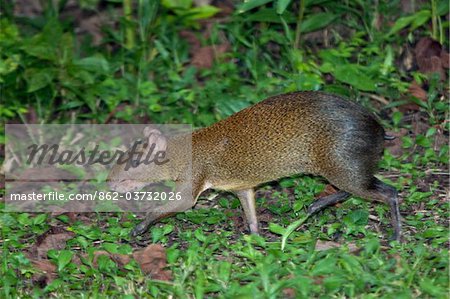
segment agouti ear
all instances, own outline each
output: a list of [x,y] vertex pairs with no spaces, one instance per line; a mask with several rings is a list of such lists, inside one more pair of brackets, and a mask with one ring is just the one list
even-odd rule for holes
[[149,127],[145,127],[143,131],[144,136],[148,139],[147,142],[150,148],[153,144],[155,144],[154,153],[161,151],[166,151],[167,147],[167,140],[165,136],[157,129]]

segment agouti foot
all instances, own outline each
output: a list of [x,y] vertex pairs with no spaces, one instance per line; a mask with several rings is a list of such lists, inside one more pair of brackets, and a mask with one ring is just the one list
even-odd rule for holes
[[148,230],[149,224],[147,220],[144,220],[133,228],[130,234],[131,237],[134,238],[138,236],[143,234],[144,233]]
[[254,235],[259,235],[259,227],[258,223],[252,223],[250,224],[249,225],[250,233]]
[[396,241],[400,243],[402,243],[402,238],[401,233],[399,233],[395,232],[389,239],[389,242]]
[[308,207],[307,212],[308,215],[312,215],[319,211],[321,207],[316,205],[314,205],[314,203],[312,204]]

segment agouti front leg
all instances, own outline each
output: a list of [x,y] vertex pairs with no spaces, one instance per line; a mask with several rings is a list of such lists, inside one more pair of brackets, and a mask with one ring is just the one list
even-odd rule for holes
[[176,213],[185,211],[191,208],[195,205],[197,198],[202,189],[200,189],[199,185],[193,184],[191,185],[197,186],[193,191],[190,183],[182,183],[178,182],[175,194],[180,193],[182,199],[172,201],[164,205],[158,207],[153,211],[148,211],[146,215],[144,220],[134,227],[130,234],[132,238],[141,235],[147,231],[150,225],[156,222],[161,219]]
[[245,189],[243,190],[235,191],[235,193],[239,199],[243,208],[250,231],[253,234],[259,234],[259,228],[258,221],[256,215],[255,199],[254,194],[254,190],[252,189]]

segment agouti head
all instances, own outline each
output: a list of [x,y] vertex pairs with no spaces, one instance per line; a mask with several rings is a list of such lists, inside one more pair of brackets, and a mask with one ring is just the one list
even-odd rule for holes
[[169,179],[167,166],[168,160],[166,156],[167,141],[157,129],[146,127],[143,132],[143,138],[134,141],[124,156],[120,158],[116,165],[111,169],[108,178],[109,185],[112,189],[121,192],[129,192],[138,190],[149,184]]
[[[390,204],[396,239],[400,239],[400,219],[396,190],[380,181],[374,177],[383,149],[385,134],[383,129],[371,114],[359,105],[334,95],[320,92],[297,92],[272,97],[245,109],[209,127],[198,130],[187,137],[192,138],[192,173],[185,175],[188,168],[184,161],[191,154],[183,151],[184,138],[167,139],[161,135],[153,140],[160,149],[166,149],[173,161],[161,169],[161,173],[155,173],[153,168],[140,165],[127,175],[123,169],[113,168],[110,175],[113,189],[124,191],[130,191],[146,182],[171,178],[177,181],[180,190],[190,190],[189,199],[183,200],[158,211],[149,211],[147,219],[134,230],[134,236],[146,230],[149,224],[164,214],[193,207],[200,193],[209,188],[232,191],[237,194],[241,202],[252,232],[257,233],[258,227],[255,210],[253,189],[258,185],[284,177],[300,173],[308,173],[325,177],[328,181],[340,190],[338,194],[318,200],[309,211],[314,213],[328,205],[344,200],[351,194],[370,200],[382,201]],[[186,188],[191,183],[192,189]]]

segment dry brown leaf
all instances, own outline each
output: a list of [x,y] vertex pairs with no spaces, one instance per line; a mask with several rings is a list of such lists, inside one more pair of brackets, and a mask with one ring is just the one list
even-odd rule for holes
[[15,0],[17,1],[14,1],[14,16],[23,17],[28,17],[33,18],[41,15],[43,11],[42,3],[39,1]]
[[97,251],[93,252],[93,260],[92,262],[93,266],[97,268],[98,266],[98,258],[103,255],[108,257],[111,258],[111,254],[109,252],[102,250],[101,251]]
[[215,59],[221,54],[225,53],[229,48],[229,43],[225,43],[223,44],[211,46],[207,46],[199,48],[193,55],[191,62],[192,65],[198,68],[211,68]]
[[411,123],[412,127],[411,129],[414,135],[425,134],[427,134],[426,133],[430,127],[430,126],[428,122],[428,118],[423,115],[424,114],[419,113],[415,113],[412,118],[412,119]]
[[[0,174],[0,189],[4,189],[5,187],[5,176],[4,174]],[[6,198],[2,196],[1,200],[4,201],[5,199]]]
[[406,43],[402,48],[398,59],[398,63],[401,70],[405,72],[410,72],[416,65],[414,50],[410,47],[408,43]]
[[443,49],[442,48],[441,55],[441,62],[443,67],[447,69],[449,68],[449,66],[450,54]]
[[434,136],[433,147],[436,150],[440,150],[441,148],[449,143],[449,137],[444,134],[443,135],[442,129],[438,129],[437,131],[438,133]]
[[403,105],[402,105],[398,107],[398,110],[404,114],[410,111],[419,111],[420,109],[420,108],[417,104],[413,103],[408,103]]
[[338,190],[331,185],[332,184],[327,184],[324,190],[315,197],[315,198],[319,198],[323,197],[336,193]]
[[411,95],[423,101],[426,101],[427,99],[427,93],[422,87],[418,85],[416,81],[413,81],[409,87],[408,90]]
[[33,259],[30,260],[33,265],[40,273],[36,273],[34,274],[32,279],[34,283],[39,285],[42,288],[46,286],[54,280],[57,276],[56,270],[56,266],[48,260],[45,259],[41,260],[32,260]]
[[151,274],[152,279],[168,281],[172,279],[171,271],[163,269],[167,266],[166,253],[164,247],[158,244],[151,244],[144,249],[133,252],[133,257],[138,263],[145,274]]
[[324,279],[325,279],[325,276],[321,275],[318,275],[313,277],[314,281],[314,284],[319,285],[321,285],[322,284]]
[[219,11],[216,15],[216,17],[225,17],[231,15],[234,11],[234,6],[233,1],[229,0],[215,0],[214,2],[213,0],[213,5],[220,9],[220,13]]
[[113,261],[120,267],[122,267],[126,265],[131,261],[131,257],[128,255],[124,254],[110,253],[106,251],[102,250],[98,251],[96,251],[92,254],[94,255],[93,260],[93,265],[98,268],[98,258],[103,255],[108,257]]
[[404,150],[402,146],[403,142],[402,143],[401,137],[406,136],[408,132],[407,129],[402,128],[399,132],[392,132],[390,131],[386,132],[387,135],[396,137],[395,139],[391,140],[385,140],[385,146],[390,153],[395,157],[399,157],[403,154]]
[[402,13],[407,14],[411,14],[415,12],[415,5],[417,5],[416,3],[410,0],[400,0],[400,6],[399,6],[402,12]]
[[441,57],[443,49],[439,42],[434,40],[429,37],[422,37],[416,45],[415,50],[416,59],[419,71],[425,74],[428,74],[436,72],[439,73],[441,80],[445,80],[446,76],[443,65]]
[[[262,222],[268,223],[273,221],[273,214],[268,210],[264,208],[262,208],[257,210],[258,219],[261,223]],[[245,219],[244,213],[242,215]]]
[[330,241],[326,241],[318,240],[316,243],[315,247],[315,251],[322,251],[327,250],[333,248],[338,248],[342,245],[336,242]]
[[48,250],[52,249],[59,250],[63,250],[66,246],[66,241],[73,238],[75,234],[71,232],[66,231],[66,230],[60,227],[52,227],[46,232],[37,238],[35,245],[31,248],[31,252],[35,253],[38,258],[46,258]]
[[122,267],[126,265],[131,261],[131,257],[127,255],[123,254],[114,254],[113,253],[112,258],[118,265]]
[[186,30],[181,30],[183,31],[180,31],[179,35],[187,41],[190,46],[189,51],[191,55],[197,51],[201,46],[201,43],[194,32]]
[[282,292],[284,296],[282,297],[287,298],[297,298],[295,289],[291,288],[284,288],[282,291]]
[[[315,251],[322,251],[327,250],[333,248],[338,248],[342,246],[342,244],[335,242],[331,241],[327,241],[319,240],[316,242]],[[344,244],[349,248],[349,252],[354,253],[352,252],[356,252],[359,250],[357,246],[353,243],[346,243],[348,244]]]

